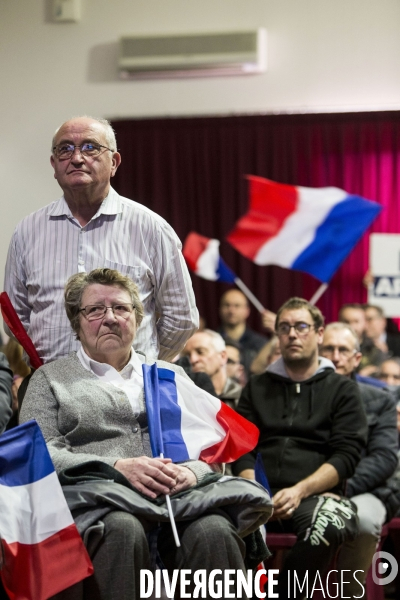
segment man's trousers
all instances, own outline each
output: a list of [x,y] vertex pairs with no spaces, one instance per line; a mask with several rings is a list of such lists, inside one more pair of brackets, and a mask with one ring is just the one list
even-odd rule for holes
[[[357,511],[351,501],[345,498],[338,500],[331,497],[317,496],[312,496],[303,500],[290,519],[286,520],[274,521],[267,523],[267,546],[268,544],[268,531],[276,533],[294,533],[297,537],[297,541],[288,554],[279,577],[278,593],[280,599],[299,598],[306,597],[305,590],[310,592],[315,581],[319,584],[318,576],[322,579],[340,546],[347,540],[352,540],[357,535],[358,527]],[[304,582],[303,592],[300,590]]]

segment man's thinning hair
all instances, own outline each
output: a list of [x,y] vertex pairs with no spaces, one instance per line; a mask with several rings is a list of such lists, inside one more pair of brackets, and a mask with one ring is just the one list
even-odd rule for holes
[[324,334],[332,330],[337,331],[348,331],[351,335],[353,339],[354,343],[354,349],[358,352],[360,352],[360,344],[358,338],[356,334],[351,326],[343,322],[333,322],[326,325],[325,329]]
[[225,350],[226,349],[226,345],[225,341],[221,335],[217,332],[214,331],[210,329],[205,329],[197,333],[199,333],[206,334],[211,340],[214,348],[216,352],[221,352]]
[[138,327],[142,321],[144,316],[144,309],[139,297],[138,286],[128,277],[122,275],[119,271],[107,268],[97,268],[88,273],[84,272],[78,273],[70,277],[65,287],[64,298],[65,309],[72,328],[79,340],[80,320],[80,313],[82,297],[85,290],[91,285],[98,284],[118,287],[128,292],[131,298],[131,302],[135,310],[136,322]]
[[114,130],[108,120],[94,117],[87,115],[80,115],[78,116],[72,117],[60,125],[56,130],[54,134],[52,140],[51,151],[53,154],[53,149],[55,145],[55,140],[58,132],[65,123],[71,120],[79,118],[86,118],[91,119],[99,123],[103,126],[105,133],[105,137],[108,148],[113,151],[117,151],[116,135]]
[[279,323],[280,316],[283,311],[288,310],[306,309],[310,314],[313,320],[314,325],[315,329],[319,329],[319,328],[324,326],[324,318],[320,310],[315,306],[311,304],[306,300],[302,298],[296,297],[292,297],[282,305],[279,309],[277,313],[276,320],[276,327]]

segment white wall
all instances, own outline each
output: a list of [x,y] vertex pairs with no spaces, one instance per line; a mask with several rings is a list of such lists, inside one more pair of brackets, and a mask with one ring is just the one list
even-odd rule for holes
[[[84,113],[110,117],[133,117],[155,115],[191,115],[294,111],[326,111],[400,109],[400,1],[391,0],[82,0],[83,16],[79,24],[53,24],[49,18],[50,0],[0,0],[0,114],[2,134],[0,144],[1,210],[0,227],[0,280],[3,272],[8,243],[14,226],[22,217],[59,196],[59,189],[52,177],[49,161],[50,142],[54,129],[70,116]],[[268,72],[259,76],[137,82],[118,81],[115,67],[118,37],[125,34],[200,32],[253,28],[264,26],[268,32]]]

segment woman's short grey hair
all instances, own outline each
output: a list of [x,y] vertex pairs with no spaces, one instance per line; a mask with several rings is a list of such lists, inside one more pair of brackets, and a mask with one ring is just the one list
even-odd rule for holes
[[79,339],[80,321],[80,313],[82,297],[85,290],[91,285],[98,284],[118,287],[128,292],[135,310],[137,327],[142,322],[144,315],[144,309],[139,297],[138,288],[130,278],[123,275],[119,271],[107,268],[99,268],[93,270],[89,273],[78,273],[69,278],[65,287],[64,296],[64,303],[67,315],[77,339]]
[[111,150],[115,152],[117,151],[116,135],[114,130],[108,120],[89,116],[90,115],[80,115],[82,116],[73,117],[59,126],[56,130],[53,136],[51,148],[51,152],[53,153],[53,149],[55,145],[57,134],[61,127],[67,122],[73,119],[80,118],[86,118],[91,119],[100,123],[103,127],[105,132],[105,136],[107,147]]

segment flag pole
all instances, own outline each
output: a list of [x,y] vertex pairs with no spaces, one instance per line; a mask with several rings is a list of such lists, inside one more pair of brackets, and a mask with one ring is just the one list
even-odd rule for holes
[[328,287],[328,283],[324,283],[320,285],[320,286],[313,295],[309,302],[311,305],[315,305],[320,298],[326,290]]
[[[179,536],[177,530],[172,508],[170,497],[171,496],[167,495],[165,496],[167,508],[170,520],[172,530],[176,546],[176,547],[180,547],[181,546]],[[160,458],[164,458],[164,454],[160,452]]]
[[[160,398],[158,374],[158,369],[156,363],[151,366],[144,364],[142,366],[143,372],[144,394],[145,402],[148,415],[148,420],[151,449],[154,457],[164,458],[164,445],[161,425],[160,402]],[[177,547],[181,546],[177,531],[170,498],[169,495],[165,495],[166,504],[176,545]]]
[[260,313],[264,313],[266,309],[263,306],[259,301],[253,294],[240,278],[236,277],[235,277],[234,281],[236,285],[240,288],[247,298],[255,307]]

